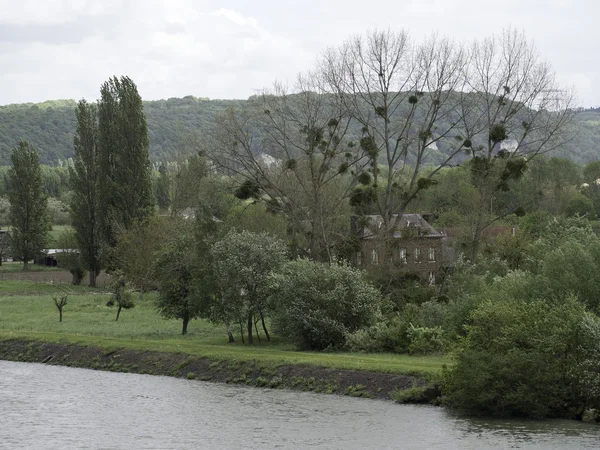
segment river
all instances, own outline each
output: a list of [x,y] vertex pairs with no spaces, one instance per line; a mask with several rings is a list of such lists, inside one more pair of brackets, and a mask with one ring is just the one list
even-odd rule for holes
[[334,449],[479,449],[489,448],[568,449],[600,448],[600,427],[571,421],[537,421],[464,419],[438,407],[395,404],[391,402],[278,390],[269,390],[156,376],[105,372],[37,364],[0,361],[0,449],[304,449],[311,448]]

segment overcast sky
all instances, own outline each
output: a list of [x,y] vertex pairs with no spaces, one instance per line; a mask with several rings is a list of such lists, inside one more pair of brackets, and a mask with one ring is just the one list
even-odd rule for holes
[[53,99],[98,99],[100,84],[113,75],[128,75],[135,81],[143,99],[157,99],[190,95],[214,98],[246,98],[275,81],[293,81],[297,73],[311,68],[319,54],[328,47],[338,45],[351,35],[376,28],[407,29],[416,41],[433,32],[464,42],[512,27],[522,30],[534,41],[542,56],[552,64],[562,84],[575,87],[580,105],[600,106],[600,67],[599,38],[600,3],[596,0],[477,0],[301,0],[0,0],[0,104],[35,102]]

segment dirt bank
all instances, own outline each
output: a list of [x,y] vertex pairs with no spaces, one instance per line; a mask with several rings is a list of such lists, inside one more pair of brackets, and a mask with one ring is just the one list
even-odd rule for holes
[[49,343],[20,339],[0,340],[0,359],[12,361],[33,362],[110,371],[160,375],[216,382],[243,384],[260,387],[289,389],[372,398],[399,400],[415,403],[434,401],[439,397],[439,388],[418,377],[374,372],[331,369],[304,365],[293,365],[277,366],[262,364],[258,361],[249,362],[233,361],[212,361],[208,359],[184,354],[125,350],[106,350],[99,348],[62,344]]

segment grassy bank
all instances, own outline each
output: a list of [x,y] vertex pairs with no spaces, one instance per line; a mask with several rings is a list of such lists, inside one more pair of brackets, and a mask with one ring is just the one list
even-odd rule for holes
[[[402,355],[302,352],[295,351],[292,346],[276,337],[268,344],[263,337],[261,342],[253,346],[243,345],[238,332],[235,344],[228,344],[223,326],[216,326],[203,320],[192,321],[187,336],[180,336],[181,321],[163,319],[155,312],[153,304],[153,294],[147,295],[133,309],[123,311],[118,322],[114,321],[116,310],[105,305],[109,295],[100,290],[91,293],[86,288],[15,281],[0,283],[0,337],[5,338],[25,338],[48,342],[70,343],[95,347],[179,353],[218,359],[249,360],[257,359],[282,364],[309,364],[332,368],[373,371],[391,373],[419,373],[436,374],[448,360],[441,357],[418,357]],[[61,292],[70,292],[69,303],[65,306],[63,323],[58,323],[58,313],[49,295]]]
[[[415,386],[422,388],[437,377],[443,365],[450,362],[446,358],[433,356],[422,357],[386,354],[330,353],[297,351],[288,343],[276,336],[269,343],[264,339],[252,346],[243,344],[238,331],[235,344],[228,344],[225,329],[203,320],[192,321],[186,336],[181,336],[181,321],[162,319],[154,309],[154,294],[147,295],[132,309],[123,311],[118,322],[114,321],[116,310],[105,306],[109,295],[106,291],[61,285],[16,281],[0,282],[0,359],[58,364],[108,370],[157,374],[270,387],[280,387],[379,398],[394,398],[398,391],[406,392]],[[51,299],[51,294],[69,293],[62,324],[58,320],[58,313]]]

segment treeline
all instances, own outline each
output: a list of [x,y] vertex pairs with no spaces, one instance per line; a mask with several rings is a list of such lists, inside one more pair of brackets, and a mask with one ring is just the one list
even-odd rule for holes
[[[71,100],[60,100],[34,104],[25,104],[0,106],[0,165],[10,165],[10,151],[22,138],[30,141],[39,151],[41,164],[55,166],[67,160],[73,156],[72,138],[76,123],[75,114],[76,102]],[[252,100],[213,100],[188,96],[183,98],[173,98],[166,100],[144,101],[144,110],[147,116],[150,145],[149,149],[151,161],[156,162],[176,160],[180,155],[193,153],[189,141],[208,134],[214,130],[214,121],[216,116],[226,111],[229,107],[243,105]],[[567,158],[579,164],[585,164],[597,160],[600,156],[600,113],[597,108],[579,112],[575,117],[574,125],[577,129],[576,137],[563,148],[555,150],[554,155]],[[360,126],[355,124],[350,133],[356,137],[360,135]],[[444,151],[443,146],[436,158],[440,158]]]

